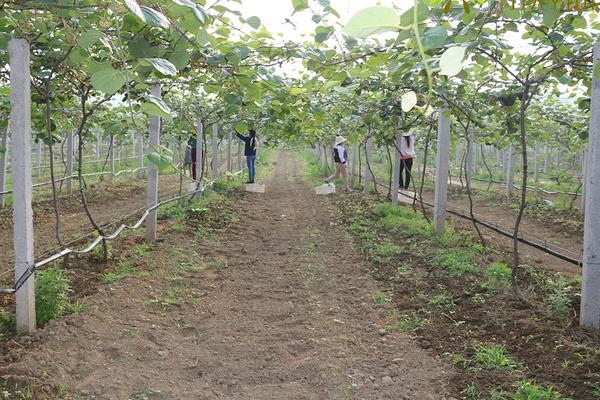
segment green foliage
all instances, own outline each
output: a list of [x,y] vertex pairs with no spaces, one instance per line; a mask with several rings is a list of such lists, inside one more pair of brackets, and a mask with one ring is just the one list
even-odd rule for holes
[[575,282],[566,278],[561,274],[557,274],[552,278],[547,278],[540,282],[542,285],[543,299],[549,310],[557,319],[564,321],[573,313],[571,301],[575,293]]
[[511,270],[509,266],[504,263],[500,262],[493,262],[485,272],[485,275],[487,279],[487,286],[493,289],[497,289],[501,287],[507,286],[510,284],[511,276]]
[[559,400],[563,399],[560,393],[556,391],[551,387],[544,387],[533,382],[527,381],[520,381],[516,383],[516,390],[513,396],[513,400]]
[[103,274],[101,278],[101,281],[106,284],[112,284],[119,281],[124,278],[131,275],[134,271],[133,267],[127,262],[123,261],[123,262],[118,263],[114,271],[110,271]]
[[16,323],[16,316],[4,308],[0,308],[0,338],[7,334],[15,331]]
[[407,207],[398,206],[388,203],[381,203],[376,208],[376,213],[381,217],[378,223],[379,226],[385,229],[394,230],[399,230],[403,236],[408,238],[415,236],[429,237],[432,236],[432,231],[431,227],[423,217],[418,213]]
[[436,255],[434,258],[433,263],[446,270],[447,270],[452,277],[460,277],[468,273],[477,273],[481,271],[475,262],[472,252],[465,248],[448,248],[438,250]]
[[516,369],[521,366],[513,360],[502,345],[491,345],[489,346],[480,346],[475,349],[474,360],[478,366],[484,369]]
[[401,318],[398,324],[398,329],[402,332],[409,333],[413,333],[419,329],[425,324],[425,320],[416,312],[414,312]]
[[380,305],[391,302],[392,298],[391,294],[387,292],[383,292],[378,290],[379,291],[375,291],[372,295],[372,298],[374,303]]
[[49,267],[48,269],[41,271],[36,274],[35,290],[36,294],[35,302],[37,323],[42,326],[49,321],[66,313],[69,304],[68,295],[70,288],[70,282],[66,272],[54,267]]
[[381,263],[387,263],[393,261],[393,259],[402,253],[402,249],[400,246],[390,243],[384,243],[373,247],[369,254],[370,257],[373,261]]

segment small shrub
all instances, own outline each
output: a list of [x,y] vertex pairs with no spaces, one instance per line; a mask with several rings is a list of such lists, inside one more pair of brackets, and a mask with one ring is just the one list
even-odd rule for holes
[[0,337],[1,337],[11,332],[15,332],[16,323],[16,319],[15,315],[10,312],[6,309],[0,308]]
[[70,284],[69,279],[65,271],[60,270],[55,267],[50,267],[48,269],[38,272],[36,276],[35,290],[36,294],[35,304],[36,310],[36,320],[41,327],[49,321],[66,313],[69,304],[68,297],[68,293],[70,289]]
[[464,248],[449,248],[447,249],[442,249],[438,250],[437,254],[433,261],[433,262],[437,264],[442,268],[448,270],[448,271],[452,277],[460,277],[468,273],[475,273],[479,272],[479,267],[474,263],[472,252]]
[[487,280],[487,284],[490,288],[495,289],[506,286],[510,285],[511,275],[511,270],[509,266],[504,263],[498,262],[493,262],[489,267],[485,273]]
[[372,298],[375,304],[379,304],[380,305],[382,304],[391,302],[392,298],[392,296],[390,293],[378,291],[376,291],[372,294]]
[[480,346],[475,349],[474,359],[478,366],[484,369],[515,369],[519,367],[519,364],[512,359],[510,355],[506,353],[504,346],[500,345],[493,345],[489,346]]
[[101,281],[106,284],[111,284],[116,282],[132,274],[133,272],[133,267],[129,264],[125,262],[119,263],[114,271],[107,272],[102,275]]
[[398,324],[398,329],[403,332],[408,333],[412,333],[421,328],[425,323],[424,319],[415,312],[412,313],[412,314],[404,316],[405,317],[401,318]]
[[450,308],[455,305],[454,304],[454,300],[451,295],[449,295],[446,293],[439,293],[428,301],[428,304],[435,306],[439,308]]
[[453,365],[466,369],[471,365],[471,360],[461,354],[457,353],[453,353],[452,355],[451,353],[451,358]]
[[474,384],[469,384],[466,388],[461,391],[461,393],[466,399],[477,400],[481,399],[481,393],[479,392]]
[[534,382],[526,381],[520,381],[516,383],[516,390],[513,397],[514,400],[559,400],[563,399],[560,393],[556,391],[551,387],[544,387],[539,385]]
[[400,246],[389,243],[383,243],[385,244],[375,246],[371,253],[371,257],[374,261],[382,263],[388,262],[392,261],[393,257],[398,255],[402,253],[402,249]]
[[574,292],[573,281],[567,280],[564,276],[557,274],[554,279],[543,279],[543,299],[550,312],[558,319],[564,321],[570,316],[572,307],[571,302]]

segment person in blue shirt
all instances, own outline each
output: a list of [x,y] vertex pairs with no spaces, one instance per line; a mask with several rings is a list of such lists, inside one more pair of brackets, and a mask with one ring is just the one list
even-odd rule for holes
[[248,181],[245,183],[254,183],[255,179],[255,166],[256,156],[258,145],[258,140],[256,136],[256,131],[250,128],[248,137],[237,133],[236,132],[237,137],[245,143],[244,154],[246,158],[248,170]]

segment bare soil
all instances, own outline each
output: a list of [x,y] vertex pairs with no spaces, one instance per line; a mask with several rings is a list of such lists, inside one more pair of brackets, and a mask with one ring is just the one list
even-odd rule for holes
[[[160,221],[160,239],[144,257],[123,250],[120,257],[135,266],[135,274],[110,285],[102,285],[81,300],[92,310],[52,321],[32,337],[2,342],[0,376],[11,383],[33,388],[35,399],[60,398],[121,399],[131,398],[184,399],[452,399],[452,368],[432,351],[422,349],[406,335],[386,328],[386,313],[394,304],[375,305],[372,295],[382,287],[370,274],[361,251],[355,247],[329,206],[331,200],[317,197],[301,180],[297,162],[281,152],[273,177],[267,183],[267,193],[262,195],[233,192],[225,194],[228,201],[183,223],[176,220]],[[133,236],[126,238],[132,245],[140,240]]]

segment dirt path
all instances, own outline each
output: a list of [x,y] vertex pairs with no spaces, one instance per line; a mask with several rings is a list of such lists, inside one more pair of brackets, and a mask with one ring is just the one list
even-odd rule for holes
[[152,398],[165,399],[446,399],[449,367],[415,345],[406,335],[386,329],[386,306],[375,306],[371,295],[378,289],[345,233],[333,220],[325,200],[317,197],[300,181],[298,164],[281,154],[265,195],[242,194],[235,201],[240,223],[214,237],[203,238],[174,230],[162,233],[164,240],[153,247],[140,267],[145,272],[102,289],[84,301],[93,307],[92,311],[54,321],[34,337],[29,348],[12,350],[12,365],[0,369],[0,375],[42,386],[52,382],[66,392],[96,399]]

